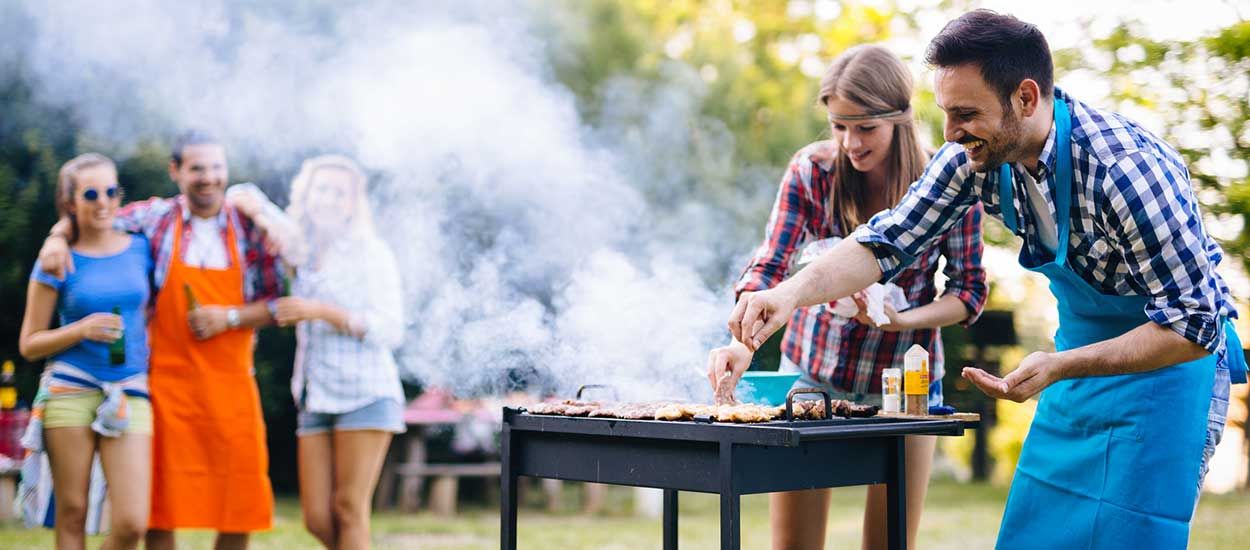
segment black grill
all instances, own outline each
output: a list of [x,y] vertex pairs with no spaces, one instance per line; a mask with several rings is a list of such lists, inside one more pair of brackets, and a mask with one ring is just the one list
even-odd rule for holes
[[531,415],[522,409],[504,408],[502,437],[501,548],[516,549],[516,480],[525,476],[664,489],[663,549],[677,549],[677,498],[679,490],[720,494],[721,549],[740,549],[740,495],[881,483],[887,484],[889,549],[902,549],[906,543],[903,435],[962,435],[967,424],[957,420],[878,417],[736,424]]

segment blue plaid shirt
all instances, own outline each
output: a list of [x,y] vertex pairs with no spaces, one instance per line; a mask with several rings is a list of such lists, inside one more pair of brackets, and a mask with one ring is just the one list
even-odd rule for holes
[[[1211,352],[1218,353],[1225,340],[1220,318],[1237,316],[1227,286],[1214,270],[1224,256],[1221,247],[1206,233],[1185,164],[1174,149],[1136,123],[1120,115],[1095,108],[1074,99],[1056,88],[1055,97],[1070,102],[1072,122],[1071,146],[1074,172],[1068,264],[1082,279],[1105,294],[1150,297],[1144,313],[1152,321],[1168,327]],[[974,172],[961,144],[947,143],[928,165],[924,173],[893,209],[879,213],[852,235],[873,251],[883,272],[882,282],[890,280],[961,220],[966,211],[980,200],[986,213],[1002,220],[998,171]],[[1054,258],[1041,244],[1018,164],[1013,194],[1025,255]],[[1050,213],[1055,214],[1053,171],[1056,161],[1054,124],[1039,158],[1039,182]]]

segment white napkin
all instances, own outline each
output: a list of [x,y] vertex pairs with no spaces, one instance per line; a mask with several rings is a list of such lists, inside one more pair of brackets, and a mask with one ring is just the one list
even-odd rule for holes
[[[902,289],[892,283],[881,284],[874,283],[864,291],[867,297],[867,315],[878,325],[889,324],[889,317],[885,314],[884,305],[888,302],[897,311],[904,311],[910,306]],[[802,250],[795,261],[795,268],[800,269],[833,247],[843,239],[838,236],[809,242]],[[858,313],[859,309],[851,297],[839,299],[830,310],[833,314],[846,318],[854,318]]]
[[[867,306],[867,314],[872,321],[878,325],[888,324],[890,320],[884,310],[884,305],[888,302],[897,311],[904,311],[910,307],[902,289],[892,283],[881,284],[875,282],[865,290]],[[831,311],[836,315],[846,318],[853,318],[859,311],[858,307],[850,296],[837,300]]]

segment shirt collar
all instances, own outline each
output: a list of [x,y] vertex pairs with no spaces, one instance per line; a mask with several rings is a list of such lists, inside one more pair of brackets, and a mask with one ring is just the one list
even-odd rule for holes
[[[192,215],[188,202],[188,200],[184,194],[178,194],[176,199],[182,215],[182,220],[185,226],[189,226]],[[229,206],[224,204],[215,217],[217,223],[220,228],[225,228],[228,221],[228,214]]]

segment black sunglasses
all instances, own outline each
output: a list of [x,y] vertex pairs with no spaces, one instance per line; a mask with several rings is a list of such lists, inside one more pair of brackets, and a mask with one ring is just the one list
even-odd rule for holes
[[[100,197],[100,193],[95,189],[88,189],[83,192],[82,197],[85,200],[91,202],[97,201]],[[117,186],[112,186],[105,189],[104,193],[109,200],[117,197],[119,191]]]

